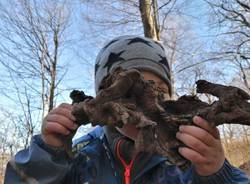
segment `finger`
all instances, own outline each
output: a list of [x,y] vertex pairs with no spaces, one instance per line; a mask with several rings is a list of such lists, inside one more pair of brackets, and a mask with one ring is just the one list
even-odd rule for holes
[[72,110],[72,106],[73,107],[71,104],[65,103],[63,103],[58,106],[58,107],[62,108],[66,108],[67,109]]
[[182,133],[188,134],[193,136],[194,137],[198,139],[205,144],[209,146],[213,146],[215,141],[215,139],[210,133],[203,129],[199,127],[186,125],[183,125],[179,127],[179,131]]
[[72,120],[64,116],[56,114],[51,114],[47,117],[46,121],[47,119],[47,122],[58,122],[56,123],[60,124],[69,129],[74,130],[78,127]]
[[197,138],[185,133],[183,133],[177,132],[176,137],[181,141],[187,146],[190,148],[191,148],[199,153],[204,156],[208,153],[208,146],[198,139]]
[[69,130],[62,125],[57,123],[58,122],[48,122],[45,126],[45,133],[55,133],[63,135],[67,135],[71,132]]
[[185,147],[180,147],[178,150],[181,155],[188,160],[190,160],[192,163],[197,164],[202,164],[207,162],[207,159],[203,156],[197,152],[189,148]]
[[75,117],[72,115],[71,110],[67,109],[69,108],[59,107],[61,108],[56,108],[51,111],[50,114],[59,114],[63,116],[65,116],[73,121],[76,121]]
[[193,121],[196,125],[202,128],[211,134],[214,138],[219,139],[219,133],[217,129],[217,128],[212,126],[211,123],[208,122],[202,118],[198,116],[194,116]]

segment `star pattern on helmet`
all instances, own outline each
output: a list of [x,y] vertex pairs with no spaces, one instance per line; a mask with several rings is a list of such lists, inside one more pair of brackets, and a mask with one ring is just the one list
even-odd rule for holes
[[165,66],[169,69],[168,61],[167,61],[166,57],[163,56],[159,54],[157,55],[161,58],[158,62]]
[[104,50],[110,46],[110,45],[119,40],[120,39],[116,39],[114,40],[113,40],[110,42],[103,48]]
[[104,68],[107,67],[107,71],[109,71],[111,67],[115,62],[120,61],[125,61],[125,59],[119,56],[124,52],[126,51],[124,50],[118,53],[115,53],[111,52],[108,58],[107,62],[104,66]]
[[164,48],[159,42],[155,41],[153,42],[162,48],[161,49],[165,52],[165,49]]
[[126,45],[128,45],[135,43],[139,43],[137,42],[142,43],[143,43],[153,48],[153,47],[150,43],[150,42],[144,39],[137,37],[136,38],[128,39],[129,40],[130,40],[128,44]]

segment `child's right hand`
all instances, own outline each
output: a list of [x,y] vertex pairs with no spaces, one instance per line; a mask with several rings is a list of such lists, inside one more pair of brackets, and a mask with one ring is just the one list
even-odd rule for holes
[[74,117],[71,113],[72,109],[72,105],[64,103],[63,103],[49,112],[47,116],[44,118],[41,129],[42,138],[45,143],[51,146],[58,147],[63,147],[65,143],[65,138],[70,134],[72,130],[77,130],[78,126],[79,125],[75,124],[75,119]]

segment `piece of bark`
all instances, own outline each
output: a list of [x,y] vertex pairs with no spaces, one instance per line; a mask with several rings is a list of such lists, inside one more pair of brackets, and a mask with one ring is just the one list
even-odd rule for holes
[[[70,97],[72,100],[72,104],[77,104],[86,100],[94,99],[93,98],[92,96],[88,96],[82,91],[74,90],[70,93]],[[72,150],[72,140],[76,132],[76,130],[72,130],[70,134],[65,138],[64,139],[65,142],[64,147],[67,153],[70,158],[74,158],[75,156]],[[84,112],[81,112],[81,116],[84,120],[84,122],[89,122],[88,117]],[[76,124],[80,125],[83,123],[77,119],[76,120]]]
[[[121,68],[116,68],[112,73],[105,78],[102,84],[101,89],[95,98],[91,99],[89,98],[74,104],[72,113],[76,118],[78,123],[83,124],[91,123],[93,126],[98,125],[106,125],[122,127],[125,124],[130,123],[135,124],[139,131],[138,137],[135,141],[136,150],[158,153],[164,156],[168,157],[169,161],[181,168],[185,168],[189,166],[190,162],[181,156],[178,152],[178,148],[184,145],[175,138],[180,125],[194,125],[192,121],[193,116],[199,115],[211,123],[211,126],[216,126],[225,123],[235,123],[239,124],[250,125],[250,105],[247,100],[249,100],[250,96],[245,92],[239,88],[210,83],[203,80],[197,81],[197,92],[212,94],[220,99],[211,104],[204,103],[195,96],[183,96],[176,100],[164,100],[162,93],[153,81],[145,81],[139,71],[135,69],[125,70]],[[74,94],[70,96],[74,99]]]

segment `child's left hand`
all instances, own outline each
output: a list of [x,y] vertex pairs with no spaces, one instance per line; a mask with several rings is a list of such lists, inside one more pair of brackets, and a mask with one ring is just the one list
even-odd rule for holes
[[219,131],[216,127],[211,127],[208,122],[200,117],[196,116],[193,118],[193,122],[198,126],[190,126],[186,125],[180,126],[179,131],[176,135],[177,138],[184,143],[188,147],[183,147],[179,148],[179,153],[184,157],[192,162],[195,167],[197,173],[202,176],[206,176],[211,175],[215,173],[220,170],[224,163],[225,159],[224,151],[220,140]]

